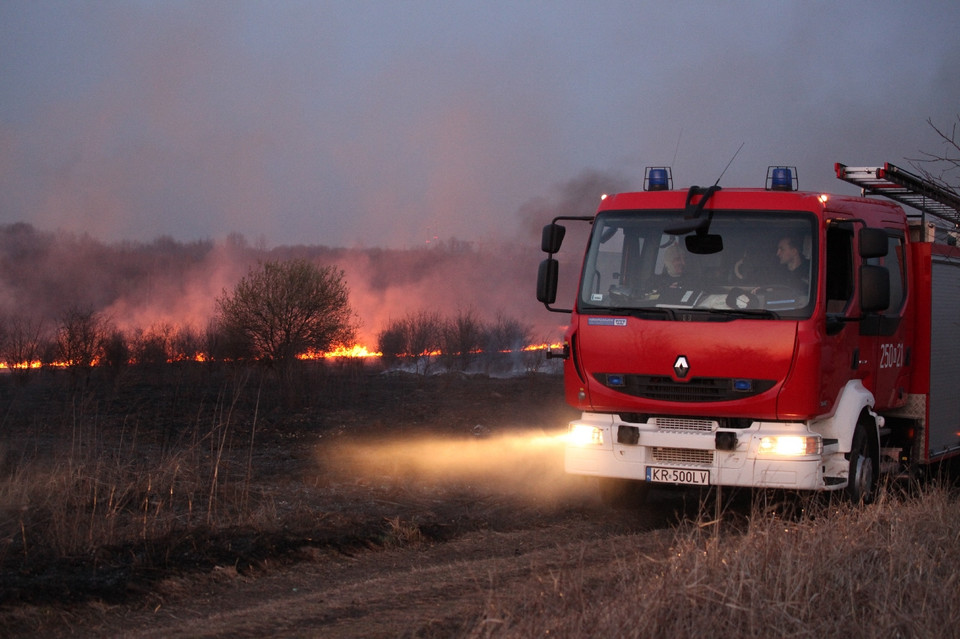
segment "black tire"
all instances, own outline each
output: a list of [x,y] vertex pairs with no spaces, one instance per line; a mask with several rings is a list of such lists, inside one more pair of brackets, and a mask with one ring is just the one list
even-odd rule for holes
[[873,502],[876,496],[878,481],[878,471],[867,427],[868,422],[861,420],[856,427],[849,457],[848,483],[844,493],[850,502],[858,504],[868,504]]
[[599,492],[601,500],[605,505],[619,509],[633,509],[641,507],[645,503],[649,488],[647,482],[641,481],[611,478],[599,478]]

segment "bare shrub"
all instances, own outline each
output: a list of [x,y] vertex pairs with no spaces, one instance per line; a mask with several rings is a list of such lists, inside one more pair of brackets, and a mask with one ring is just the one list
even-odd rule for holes
[[140,365],[155,366],[165,364],[171,357],[171,342],[174,331],[172,324],[163,322],[154,325],[145,330],[141,329],[136,329],[132,342],[133,360]]
[[449,370],[465,371],[474,369],[489,373],[511,371],[523,364],[523,348],[529,344],[530,327],[499,312],[493,324],[485,323],[474,309],[461,309],[454,317],[445,318],[435,311],[422,311],[410,314],[392,322],[378,334],[377,346],[387,367],[413,362],[417,373],[426,374],[437,359]]
[[102,364],[116,377],[124,367],[129,364],[131,356],[130,348],[124,333],[117,329],[111,329],[106,337],[104,343]]
[[174,330],[171,336],[169,347],[171,359],[175,361],[196,360],[205,357],[204,337],[190,325],[181,325]]
[[538,372],[545,368],[548,358],[551,343],[549,339],[545,337],[538,338],[540,339],[531,340],[526,348],[522,350],[521,362],[525,370],[529,372]]
[[88,369],[102,359],[105,342],[110,326],[100,314],[90,309],[73,308],[67,311],[61,319],[56,335],[56,344],[58,360],[65,366],[73,370],[81,370]]
[[21,316],[3,318],[0,327],[0,360],[20,384],[26,383],[34,363],[39,361],[43,342],[42,320]]
[[407,338],[404,325],[402,321],[390,323],[386,329],[379,331],[377,338],[377,350],[381,353],[384,364],[388,366],[394,366],[404,357],[408,356],[407,347]]
[[420,311],[415,313],[411,313],[400,319],[393,322],[378,335],[378,349],[383,355],[385,365],[395,365],[410,361],[418,374],[426,374],[433,361],[434,354],[441,350],[443,322],[439,313],[434,311]]
[[486,328],[473,309],[460,309],[456,316],[445,321],[442,328],[442,343],[441,350],[444,363],[451,370],[467,371],[484,346],[486,335]]
[[506,317],[499,312],[494,323],[486,328],[483,352],[484,369],[487,373],[506,372],[514,370],[523,363],[523,348],[530,344],[531,327],[513,318]]
[[408,340],[406,353],[417,360],[417,371],[422,369],[425,374],[431,363],[431,357],[441,349],[441,338],[442,322],[439,313],[422,311],[408,317],[407,328]]
[[249,341],[242,336],[228,331],[215,317],[209,321],[203,336],[203,352],[208,360],[217,361],[237,361],[254,357]]

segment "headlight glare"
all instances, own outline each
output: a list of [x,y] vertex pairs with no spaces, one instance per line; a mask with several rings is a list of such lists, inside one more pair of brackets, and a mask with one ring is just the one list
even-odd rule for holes
[[567,440],[568,444],[578,446],[603,445],[603,433],[601,429],[587,424],[571,424]]
[[793,456],[800,456],[818,454],[822,452],[822,441],[820,437],[814,436],[781,435],[779,436],[766,436],[761,438],[759,446],[758,453],[762,455]]

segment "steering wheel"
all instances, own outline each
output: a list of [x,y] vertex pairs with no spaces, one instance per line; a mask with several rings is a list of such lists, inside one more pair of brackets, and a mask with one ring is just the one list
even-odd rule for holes
[[763,293],[765,299],[783,300],[793,298],[798,298],[802,295],[800,290],[788,285],[778,284],[774,285],[764,286],[757,289],[757,290]]
[[734,288],[729,291],[725,301],[727,306],[732,309],[742,310],[749,309],[755,309],[760,307],[760,302],[757,296],[741,288]]

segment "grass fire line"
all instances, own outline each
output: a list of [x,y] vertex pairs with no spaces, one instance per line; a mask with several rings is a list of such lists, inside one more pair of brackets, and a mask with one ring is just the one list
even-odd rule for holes
[[[369,359],[383,358],[383,353],[374,348],[359,344],[352,345],[341,345],[328,351],[308,350],[296,355],[296,359],[301,360]],[[72,367],[71,362],[58,360],[45,362],[38,359],[28,361],[10,362],[0,361],[0,371],[39,369],[46,367],[61,369]],[[179,353],[166,359],[166,363],[196,362],[201,363],[214,361],[210,355],[200,352]],[[548,344],[542,343],[528,345],[521,348],[519,352],[531,352],[553,350],[559,349],[562,345],[558,343]],[[442,351],[436,350],[410,357],[436,357],[442,355]],[[99,358],[94,358],[89,363],[89,367],[96,367],[103,364]],[[510,354],[516,352],[509,349],[500,349],[499,354]],[[135,359],[131,359],[127,364],[134,365],[138,363]],[[484,353],[481,349],[476,354]]]

